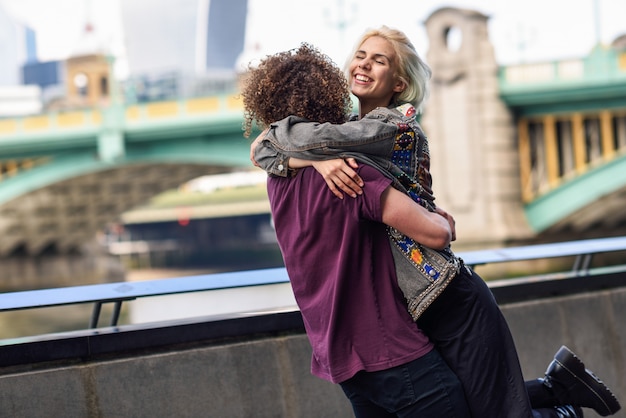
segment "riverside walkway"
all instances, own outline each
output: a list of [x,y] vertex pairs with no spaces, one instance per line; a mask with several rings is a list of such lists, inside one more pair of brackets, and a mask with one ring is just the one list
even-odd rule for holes
[[[309,375],[310,351],[299,312],[294,306],[253,307],[247,302],[258,298],[265,286],[288,286],[288,279],[283,268],[131,283],[119,283],[0,294],[0,315],[4,311],[89,302],[95,306],[90,325],[96,324],[102,303],[130,304],[137,300],[184,293],[234,291],[229,297],[237,303],[236,308],[224,313],[135,324],[116,325],[117,318],[114,314],[110,325],[55,334],[32,336],[0,341],[0,417],[294,417],[351,417],[350,408],[339,388]],[[494,281],[489,283],[513,331],[525,375],[529,378],[540,377],[553,354],[563,343],[573,349],[616,393],[621,400],[626,399],[626,323],[626,263],[594,268],[592,257],[609,253],[620,259],[626,248],[626,237],[609,238],[461,253],[466,262],[478,268],[482,265],[549,258],[564,258],[573,268],[557,273]],[[166,312],[170,305],[163,303],[161,309]],[[621,410],[616,417],[626,417]],[[596,415],[586,411],[587,418]]]

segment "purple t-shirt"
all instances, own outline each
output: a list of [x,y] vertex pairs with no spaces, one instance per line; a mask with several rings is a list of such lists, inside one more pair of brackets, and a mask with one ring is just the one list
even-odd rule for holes
[[303,169],[293,178],[269,177],[268,192],[278,240],[296,299],[303,317],[308,337],[313,349],[312,374],[338,384],[362,370],[377,371],[407,363],[428,353],[433,347],[429,340],[411,319],[402,294],[398,287],[393,259],[385,227],[382,223],[381,194],[390,184],[390,180],[371,167],[363,165],[358,170],[366,185],[363,194],[355,199],[346,196],[342,201],[333,195],[320,175],[312,168]]

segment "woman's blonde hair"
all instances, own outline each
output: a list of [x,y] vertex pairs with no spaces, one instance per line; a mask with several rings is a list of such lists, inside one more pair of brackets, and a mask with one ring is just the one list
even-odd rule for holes
[[346,63],[345,68],[347,78],[350,79],[349,68],[350,63],[361,46],[366,40],[372,37],[380,37],[390,42],[396,54],[395,60],[396,76],[405,84],[406,88],[401,92],[396,94],[393,99],[394,103],[400,104],[405,103],[410,103],[416,108],[418,112],[421,112],[423,105],[429,94],[429,81],[432,73],[430,68],[419,56],[415,48],[407,36],[401,31],[384,26],[379,27],[381,28],[367,30],[356,43],[354,48]]

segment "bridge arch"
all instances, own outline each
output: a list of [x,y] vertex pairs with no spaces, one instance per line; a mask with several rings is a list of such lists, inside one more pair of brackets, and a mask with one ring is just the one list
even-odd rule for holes
[[583,232],[595,229],[606,231],[614,230],[625,222],[624,213],[624,203],[626,199],[626,153],[620,157],[591,169],[583,174],[577,176],[535,199],[525,206],[525,213],[531,226],[537,233],[548,233],[572,231],[577,232]]
[[128,145],[124,156],[113,161],[99,160],[93,149],[62,153],[48,158],[45,164],[38,165],[15,176],[0,182],[0,234],[4,235],[0,247],[0,256],[6,256],[17,252],[34,256],[53,249],[61,254],[75,251],[84,243],[91,240],[106,223],[114,221],[124,212],[145,202],[151,197],[202,175],[223,173],[251,167],[249,160],[249,142],[243,139],[240,132],[210,139],[197,137],[147,143],[137,143]]

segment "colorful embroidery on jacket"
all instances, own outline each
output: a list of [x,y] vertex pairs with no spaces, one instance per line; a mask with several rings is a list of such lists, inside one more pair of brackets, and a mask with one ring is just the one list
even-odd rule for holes
[[[391,157],[391,162],[399,168],[402,172],[395,172],[396,177],[400,183],[404,186],[408,194],[414,201],[428,209],[433,207],[431,199],[422,199],[421,195],[423,191],[422,187],[415,179],[419,172],[420,163],[416,150],[420,132],[407,123],[398,123],[398,132],[396,136],[393,151]],[[434,267],[424,262],[424,260],[420,245],[410,238],[389,227],[389,232],[394,241],[408,260],[416,266],[423,269],[433,280],[437,280],[440,274]],[[396,108],[404,115],[415,118],[416,113],[415,109],[411,104],[406,104]],[[425,137],[421,142],[425,143]],[[414,174],[411,177],[408,173]]]

